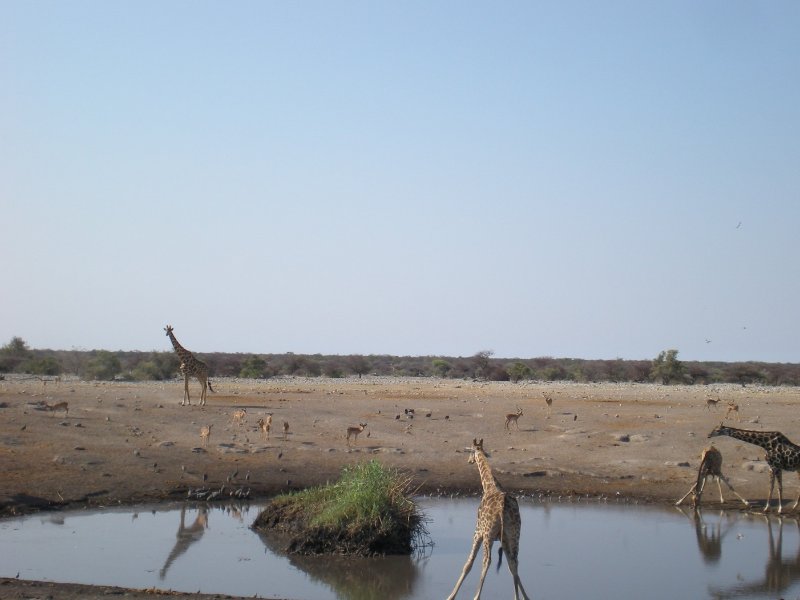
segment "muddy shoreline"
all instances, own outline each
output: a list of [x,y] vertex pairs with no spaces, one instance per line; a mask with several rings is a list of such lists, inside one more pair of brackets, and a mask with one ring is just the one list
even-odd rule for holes
[[[726,423],[743,428],[783,431],[790,439],[800,440],[800,427],[792,428],[800,389],[732,386],[665,386],[646,384],[491,383],[441,379],[365,377],[361,379],[283,378],[263,381],[218,379],[205,407],[181,405],[183,381],[135,383],[8,378],[0,383],[0,517],[46,510],[65,510],[181,500],[200,489],[221,490],[220,498],[237,493],[257,499],[335,479],[343,466],[372,458],[410,473],[423,494],[477,494],[480,481],[464,450],[474,437],[483,438],[496,476],[507,489],[532,496],[610,498],[646,503],[672,503],[687,491],[695,476],[701,450],[708,445],[707,433],[725,418],[727,402],[737,403],[740,412],[729,414]],[[725,459],[723,469],[740,493],[750,500],[764,501],[769,483],[761,448],[728,438],[714,438]],[[5,579],[0,582],[1,597],[16,599],[39,595],[66,600],[124,594],[126,598],[151,597],[153,592],[100,589]],[[350,447],[346,443],[346,427],[365,421],[369,426]],[[274,416],[269,440],[257,429],[256,420],[270,413]],[[787,476],[784,497],[793,500],[798,492],[795,479]],[[505,427],[505,415],[523,409],[517,427]],[[205,447],[198,433],[203,425],[213,425],[210,441]],[[233,410],[244,408],[248,415],[243,425],[233,422]],[[41,409],[68,401],[68,413]],[[190,390],[196,397],[200,388],[193,380]],[[284,439],[283,421],[290,425]],[[224,598],[216,594],[197,598]]]

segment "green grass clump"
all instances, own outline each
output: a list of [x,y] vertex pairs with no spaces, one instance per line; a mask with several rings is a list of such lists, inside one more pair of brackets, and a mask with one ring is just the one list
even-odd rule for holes
[[277,497],[259,516],[254,526],[261,529],[272,527],[291,531],[299,536],[289,545],[296,551],[307,553],[328,552],[359,554],[410,553],[424,535],[423,519],[411,497],[411,477],[385,467],[375,460],[344,468],[337,482]]

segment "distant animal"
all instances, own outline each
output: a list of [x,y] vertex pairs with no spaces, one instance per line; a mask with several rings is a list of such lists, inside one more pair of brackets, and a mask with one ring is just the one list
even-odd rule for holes
[[353,437],[355,442],[357,443],[357,438],[360,433],[367,427],[367,423],[360,423],[356,426],[349,426],[347,429],[346,441],[348,446],[350,445],[350,440],[351,436]]
[[709,411],[712,406],[716,408],[718,403],[720,402],[720,398],[718,396],[715,400],[715,398],[707,397],[706,402],[706,407]]
[[257,424],[262,436],[266,440],[268,441],[271,427],[271,416],[268,421],[263,418],[258,418]]
[[234,411],[232,419],[233,423],[241,427],[246,419],[247,415],[247,412],[245,408],[241,408],[243,409],[238,409]]
[[734,401],[729,401],[727,410],[724,418],[728,418],[731,413],[735,413],[737,421],[741,421],[739,409],[739,405],[733,402]]
[[204,446],[207,446],[208,444],[211,432],[212,426],[211,424],[201,427],[200,434]]
[[207,389],[213,393],[214,391],[208,378],[208,368],[206,364],[194,357],[192,353],[180,345],[173,333],[173,327],[168,324],[165,328],[166,334],[170,339],[174,349],[180,360],[179,370],[184,376],[184,398],[180,405],[191,404],[189,390],[189,380],[192,376],[196,377],[202,386],[200,404],[202,406],[206,404]]
[[284,421],[283,424],[283,437],[284,441],[288,439],[287,438],[289,431],[289,425],[288,421]]
[[47,411],[54,412],[64,410],[65,414],[65,419],[68,415],[68,402],[64,401],[54,404],[49,404],[45,403],[45,408]]
[[696,480],[690,489],[681,499],[676,502],[676,506],[681,504],[690,494],[693,494],[692,505],[696,508],[700,503],[705,484],[708,477],[712,477],[716,479],[720,496],[720,503],[724,503],[720,480],[722,480],[735,495],[748,507],[750,503],[737,493],[726,477],[722,474],[722,456],[719,450],[712,445],[703,450]]
[[552,396],[551,396],[544,392],[542,392],[544,399],[545,402],[547,406],[548,414],[551,414],[552,410],[552,406],[553,400]]
[[506,415],[505,426],[506,429],[510,429],[510,423],[514,423],[517,429],[519,429],[518,421],[519,417],[523,415],[523,410],[518,407],[516,413],[510,413]]

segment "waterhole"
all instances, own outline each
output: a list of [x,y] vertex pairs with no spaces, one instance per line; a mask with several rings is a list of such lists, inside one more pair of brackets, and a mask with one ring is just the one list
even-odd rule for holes
[[[421,499],[433,546],[415,556],[372,559],[288,556],[280,539],[263,536],[249,529],[262,505],[220,505],[190,504],[39,514],[0,522],[0,576],[28,579],[253,596],[310,600],[347,599],[439,599],[448,596],[467,558],[476,519],[477,499]],[[793,598],[800,596],[800,531],[797,520],[706,509],[698,516],[672,508],[576,503],[543,503],[524,500],[520,501],[523,526],[520,547],[520,575],[529,595],[538,600],[572,598],[658,599]],[[497,543],[484,588],[484,598],[513,598],[512,580],[505,565],[497,573]],[[458,597],[471,598],[475,593],[481,566],[480,554]]]

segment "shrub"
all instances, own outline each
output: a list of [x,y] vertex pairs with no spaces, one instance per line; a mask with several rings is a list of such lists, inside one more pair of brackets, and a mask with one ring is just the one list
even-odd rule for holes
[[660,352],[653,362],[650,375],[652,379],[660,381],[665,385],[675,382],[680,383],[685,380],[686,372],[686,368],[682,362],[677,359],[678,350],[672,349]]
[[243,361],[241,369],[239,373],[239,377],[246,378],[263,378],[267,376],[267,364],[265,360],[258,356],[251,356]]
[[295,536],[289,547],[290,552],[305,554],[333,553],[368,556],[388,554],[410,554],[414,549],[423,547],[426,533],[423,518],[411,497],[411,478],[374,461],[344,468],[339,480],[334,483],[276,497],[258,516],[253,525],[254,529],[279,529],[293,532]]
[[119,358],[111,352],[101,350],[96,352],[95,356],[88,363],[84,375],[86,379],[95,380],[113,380],[115,376],[121,372],[121,366]]

